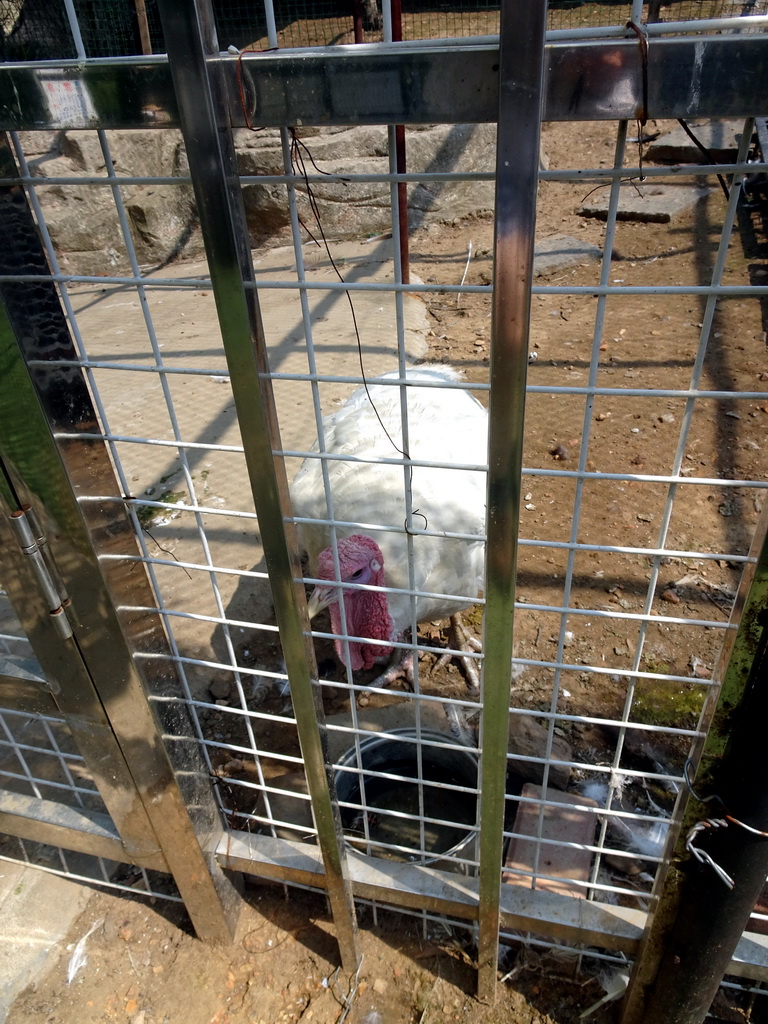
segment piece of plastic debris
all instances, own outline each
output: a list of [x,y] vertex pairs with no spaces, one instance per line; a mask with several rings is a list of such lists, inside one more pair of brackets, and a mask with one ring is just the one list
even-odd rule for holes
[[625,993],[629,980],[629,971],[617,971],[607,972],[598,978],[606,994],[581,1013],[579,1019],[584,1020],[606,1003],[619,999]]
[[88,939],[93,933],[98,928],[103,924],[104,918],[96,920],[89,930],[76,944],[68,965],[67,976],[67,984],[70,985],[78,973],[87,963],[86,945]]

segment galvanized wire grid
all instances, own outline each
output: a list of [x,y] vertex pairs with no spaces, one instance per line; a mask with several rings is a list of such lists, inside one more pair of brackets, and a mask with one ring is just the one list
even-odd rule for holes
[[[766,294],[723,273],[738,206],[734,188],[709,280],[662,287],[619,282],[608,258],[587,284],[535,285],[534,294],[541,305],[596,299],[589,359],[580,381],[550,379],[532,371],[528,401],[578,402],[583,410],[578,465],[526,464],[526,486],[538,494],[550,481],[573,482],[566,531],[536,533],[523,523],[521,573],[527,570],[526,555],[553,558],[561,581],[552,603],[519,601],[519,632],[529,623],[552,639],[552,651],[517,653],[511,715],[543,725],[546,742],[540,758],[510,752],[509,769],[536,762],[545,789],[557,768],[570,768],[586,800],[574,808],[598,823],[593,841],[577,842],[545,835],[551,798],[510,793],[507,839],[531,841],[535,851],[529,866],[509,869],[518,882],[546,885],[549,854],[556,848],[592,854],[587,877],[556,877],[591,898],[648,907],[656,865],[663,862],[670,807],[659,805],[659,793],[673,794],[682,784],[682,762],[699,726],[660,724],[638,694],[646,685],[687,688],[696,709],[710,682],[696,673],[672,673],[643,659],[650,639],[662,630],[675,630],[693,652],[700,637],[726,629],[726,611],[693,617],[655,604],[663,565],[669,558],[700,568],[714,562],[744,563],[747,535],[734,548],[709,537],[684,545],[679,524],[690,494],[730,488],[738,500],[767,486],[764,479],[724,479],[717,473],[685,473],[691,430],[702,403],[765,401],[766,391],[706,390],[701,378],[718,301]],[[315,830],[301,783],[302,763],[266,591],[268,579],[255,540],[256,518],[245,484],[246,475],[204,266],[148,274],[138,258],[123,193],[130,181],[113,169],[108,133],[97,132],[106,172],[63,182],[72,189],[110,189],[129,272],[119,275],[86,275],[63,272],[19,138],[13,139],[23,176],[104,432],[155,595],[154,612],[164,621],[181,687],[180,696],[154,699],[186,703],[225,817],[233,828],[311,839]],[[301,370],[280,371],[279,354],[285,335],[267,335],[278,407],[305,401],[316,427],[281,449],[293,470],[308,456],[323,416],[362,379],[357,371],[338,372],[333,356],[314,345],[313,292],[330,307],[344,305],[344,294],[378,293],[404,366],[405,294],[488,295],[488,285],[402,286],[396,246],[399,224],[393,219],[393,283],[340,283],[308,276],[295,190],[307,184],[286,162],[286,174],[259,178],[259,184],[285,187],[294,245],[282,264],[256,273],[261,294],[298,294],[302,310],[290,339],[306,362]],[[417,668],[416,691],[397,698],[413,710],[418,807],[400,813],[384,812],[365,798],[372,783],[405,781],[398,773],[363,768],[361,745],[370,737],[355,699],[349,700],[348,720],[329,723],[336,750],[352,750],[346,773],[362,780],[358,793],[342,801],[348,839],[357,848],[376,855],[427,859],[430,830],[456,826],[471,838],[475,824],[453,818],[447,805],[450,794],[475,796],[473,786],[423,779],[423,762],[432,750],[466,750],[447,729],[442,740],[421,735],[435,724],[434,710],[465,717],[478,709],[468,696],[429,693]],[[614,304],[638,294],[660,305],[696,295],[705,303],[694,360],[666,389],[643,387],[641,366],[629,387],[606,376],[601,354]],[[672,400],[681,411],[666,474],[590,468],[590,446],[596,408],[606,400],[631,410]],[[634,545],[589,536],[589,504],[614,488],[633,486],[659,495],[653,538]],[[580,591],[579,578],[592,552],[611,558],[619,569],[632,560],[647,559],[650,576],[638,610],[608,610]],[[611,183],[604,253],[611,253],[622,180],[639,177],[639,169],[625,167],[625,131],[618,130],[615,171],[573,168],[542,173],[542,181],[599,180]],[[569,656],[589,623],[608,618],[630,654],[619,666]],[[577,725],[610,729],[613,739],[607,759],[557,758],[557,736]],[[584,714],[569,703],[573,680],[584,674],[624,690],[619,712]],[[654,768],[627,768],[623,758],[628,739],[640,732],[649,739],[675,740],[677,757]],[[336,665],[320,680],[323,690],[361,696],[373,691]],[[440,858],[442,865],[472,874],[478,862],[471,842]],[[381,839],[381,815],[394,821],[417,822],[417,834],[396,840]],[[648,841],[639,875],[616,874],[615,863],[639,860],[631,841],[641,831]],[[188,297],[189,328],[160,308],[175,291]],[[538,809],[533,833],[520,834],[515,817],[519,805]],[[520,685],[520,672],[547,682],[548,700]],[[51,744],[52,756],[71,771],[72,757]],[[695,167],[690,179],[712,178],[716,167]],[[24,743],[9,731],[7,745],[23,758]],[[439,790],[439,813],[426,807],[434,790]],[[157,184],[156,179],[133,176],[130,185]],[[395,193],[397,177],[391,174],[379,176]],[[742,161],[735,173],[765,169]],[[667,169],[644,169],[650,177],[669,175]],[[220,683],[219,698],[207,690],[211,681]],[[430,648],[402,641],[416,652]]]
[[[53,715],[30,715],[8,709],[0,712],[0,785],[4,789],[41,799],[55,800],[69,805],[104,811],[105,807],[65,722]],[[25,658],[25,664],[34,664],[34,655],[5,594],[0,592],[0,654]]]
[[[656,865],[662,863],[672,795],[682,784],[682,759],[698,733],[696,724],[658,724],[649,698],[638,704],[638,689],[685,687],[692,707],[699,707],[709,679],[649,666],[643,652],[659,630],[676,631],[683,645],[696,652],[698,636],[723,635],[727,608],[693,617],[656,601],[663,561],[701,567],[716,561],[743,564],[747,547],[725,547],[710,537],[686,548],[676,526],[690,495],[725,488],[742,495],[766,488],[765,480],[722,479],[716,474],[683,473],[691,426],[702,403],[738,400],[739,407],[768,398],[766,391],[735,393],[704,388],[701,373],[718,299],[765,292],[722,276],[736,211],[734,189],[710,281],[696,285],[672,284],[663,288],[620,284],[606,259],[590,284],[535,285],[539,306],[595,295],[590,361],[575,384],[531,369],[529,401],[575,402],[584,410],[578,463],[527,464],[525,485],[538,495],[549,482],[573,482],[566,530],[537,534],[523,521],[521,577],[529,570],[528,557],[555,558],[559,599],[545,603],[518,602],[518,632],[524,637],[531,623],[553,643],[515,658],[512,716],[537,722],[547,738],[539,756],[509,752],[510,771],[535,763],[546,787],[559,769],[568,768],[588,799],[574,809],[596,820],[595,840],[584,842],[545,835],[551,797],[510,792],[507,839],[532,841],[535,852],[528,865],[511,870],[518,883],[546,885],[549,854],[562,848],[592,854],[588,877],[564,877],[569,887],[590,897],[648,907]],[[162,310],[174,288],[189,298],[189,315],[205,317],[208,281],[204,267],[181,268],[184,277],[141,273],[123,205],[121,178],[110,169],[99,184],[70,182],[70,187],[111,189],[131,274],[97,279],[63,273],[47,232],[42,205],[17,138],[17,153],[104,431],[150,578],[182,686],[182,695],[155,699],[186,702],[225,816],[233,828],[311,839],[314,829],[301,781],[302,763],[281,665],[276,627],[268,620],[267,578],[253,544],[255,521],[229,403],[227,375],[209,308],[204,334]],[[433,830],[457,828],[471,839],[439,861],[462,872],[475,872],[474,823],[450,813],[450,794],[475,796],[472,785],[419,780],[416,809],[383,814],[395,824],[416,822],[417,833],[383,838],[381,806],[371,807],[365,794],[380,781],[403,782],[400,773],[362,767],[360,745],[371,739],[357,702],[350,700],[346,719],[330,720],[329,731],[336,751],[352,750],[345,772],[364,782],[341,803],[351,845],[374,855],[429,859]],[[283,253],[278,267],[258,283],[266,307],[268,294],[300,294],[300,320],[289,325],[307,369],[271,374],[279,409],[304,401],[316,426],[283,449],[292,471],[308,456],[321,416],[362,379],[355,372],[333,373],[339,359],[323,339],[315,346],[309,299],[317,290],[328,307],[343,305],[346,286],[308,275],[294,189],[305,182],[287,174],[270,180],[285,185],[294,228],[293,253]],[[695,294],[705,303],[696,357],[664,390],[643,387],[641,367],[627,387],[608,378],[600,353],[612,304],[643,293],[659,304]],[[591,469],[589,445],[600,401],[634,410],[672,399],[681,411],[668,472],[659,475]],[[417,776],[433,750],[465,749],[449,730],[446,710],[463,718],[478,710],[470,695],[434,693],[418,668],[416,693],[396,695],[411,711]],[[655,534],[643,545],[589,537],[589,502],[630,485],[656,493]],[[580,568],[593,552],[613,560],[618,570],[639,558],[647,560],[649,575],[640,610],[608,609],[585,596],[579,584]],[[405,335],[404,293],[488,294],[488,285],[391,287],[362,281],[348,288],[354,298],[375,290],[397,337]],[[608,618],[628,648],[628,658],[582,662],[571,654],[591,622]],[[557,736],[575,726],[608,729],[613,737],[608,758],[558,760]],[[583,713],[569,698],[575,680],[584,675],[625,691],[618,714]],[[674,741],[677,757],[656,767],[626,767],[625,743],[640,732],[648,740]],[[369,696],[371,688],[336,666],[322,666],[324,691]],[[604,251],[612,251],[621,179],[637,176],[637,168],[591,173],[613,183]],[[517,805],[538,808],[533,834],[516,831]],[[584,169],[542,172],[544,181],[567,181]],[[617,873],[616,863],[639,861],[644,869],[636,874]],[[419,735],[435,728],[435,712],[443,716],[443,737]],[[109,137],[98,133],[107,168],[111,168]],[[641,832],[649,843],[640,857],[631,840]],[[281,340],[266,337],[277,368]],[[618,134],[617,165],[624,163],[624,132]],[[224,684],[216,701],[206,689],[211,681]],[[185,387],[197,384],[192,408],[185,399]],[[249,614],[249,603],[266,610],[261,621]],[[538,680],[532,692],[519,672]],[[356,348],[350,326],[345,348]],[[101,305],[105,319],[88,319]],[[696,167],[697,180],[714,170]]]
[[[53,715],[31,714],[5,708],[0,713],[0,789],[51,802],[107,814],[105,805],[75,744],[70,729],[64,720]],[[0,860],[19,861],[42,870],[113,889],[181,902],[170,877],[153,871],[16,837],[0,835]],[[29,643],[5,595],[0,593],[0,653],[23,657],[27,663],[34,660]]]
[[78,881],[116,891],[174,902],[183,903],[169,875],[128,864],[123,864],[98,857],[15,837],[0,835],[0,861],[20,862],[36,869]]

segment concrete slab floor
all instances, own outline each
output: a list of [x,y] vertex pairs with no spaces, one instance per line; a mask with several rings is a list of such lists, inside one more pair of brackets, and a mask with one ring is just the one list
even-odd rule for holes
[[[616,219],[649,222],[667,223],[706,196],[711,190],[707,188],[690,187],[682,185],[665,185],[657,184],[652,181],[642,183],[627,182],[623,184]],[[605,189],[593,194],[578,210],[580,216],[606,220],[609,198],[609,190]]]
[[[745,124],[740,120],[732,120],[724,121],[695,119],[687,124],[697,139],[709,152],[715,162],[729,162],[735,160]],[[701,163],[705,158],[681,126],[663,135],[649,146],[646,152],[646,159],[651,162],[660,163]]]
[[19,994],[45,972],[50,958],[54,956],[74,921],[84,909],[93,891],[88,886],[18,863],[3,860],[0,864],[0,1024],[8,1019],[10,1008]]
[[[536,879],[535,888],[546,890],[578,898],[586,897],[586,890],[577,883],[587,883],[593,856],[588,847],[593,844],[597,822],[596,815],[582,808],[598,806],[594,801],[579,794],[565,793],[548,787],[546,791],[547,806],[542,809],[541,838],[550,842],[540,846],[536,838],[539,833],[540,803],[520,803],[514,826],[516,837],[511,840],[505,863],[504,882],[529,888],[539,852],[537,871],[548,877]],[[542,787],[528,783],[524,786],[521,795],[525,801],[542,801]]]

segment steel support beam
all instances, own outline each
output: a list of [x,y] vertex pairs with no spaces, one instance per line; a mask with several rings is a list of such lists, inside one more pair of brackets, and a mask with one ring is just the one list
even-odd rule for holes
[[[495,122],[499,103],[499,47],[484,42],[459,46],[367,45],[245,54],[241,67],[253,123],[266,127],[307,124],[328,125],[458,123]],[[0,65],[0,129],[130,128],[179,127],[181,115],[166,57]],[[697,117],[740,118],[768,113],[768,36],[743,34],[651,39],[648,48],[648,116],[656,119]],[[545,84],[544,121],[635,119],[642,99],[642,60],[637,38],[551,43],[545,47]],[[224,80],[229,121],[235,128],[246,125],[238,83],[238,58],[208,54],[207,66]]]
[[345,849],[324,725],[324,715],[302,583],[298,549],[293,526],[284,522],[291,512],[284,461],[271,453],[282,448],[270,382],[264,374],[268,369],[266,345],[255,288],[250,246],[222,80],[209,56],[217,51],[210,0],[195,0],[194,9],[175,0],[158,0],[193,183],[245,455],[288,676],[303,759],[343,967],[351,976],[359,964],[356,916],[347,874]]
[[[502,926],[511,930],[529,931],[571,942],[583,942],[633,955],[640,941],[646,921],[645,912],[614,905],[573,899],[564,895],[514,886],[504,886],[500,908]],[[413,908],[469,921],[477,921],[479,901],[479,879],[428,867],[371,857],[352,851],[349,855],[350,882],[355,896],[397,907]],[[280,882],[325,889],[326,884],[320,851],[306,843],[251,833],[232,832],[222,839],[218,851],[219,862],[224,867]]]
[[[110,817],[105,814],[80,808],[70,807],[57,802],[0,790],[0,832],[36,842],[52,845],[111,860],[120,863],[126,859],[125,846]],[[130,859],[130,863],[149,869],[168,873],[168,866],[159,848],[144,854],[138,853]]]
[[501,14],[500,80],[497,141],[493,303],[490,364],[489,444],[485,593],[486,601],[483,624],[483,701],[480,778],[478,993],[481,1000],[492,1001],[495,994],[499,942],[501,874],[506,785],[515,589],[522,476],[522,457],[536,207],[546,10],[546,0],[503,0]]

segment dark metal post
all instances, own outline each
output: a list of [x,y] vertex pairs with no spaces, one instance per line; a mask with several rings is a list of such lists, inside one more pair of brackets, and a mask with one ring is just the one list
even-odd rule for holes
[[480,817],[479,966],[478,995],[490,1002],[495,994],[500,914],[499,910],[513,636],[513,623],[520,501],[524,415],[533,260],[547,0],[503,0],[501,14],[493,316],[490,373],[491,382],[486,567],[486,604],[484,620],[483,702]]
[[[744,579],[733,616],[740,620],[732,647],[725,647],[713,677],[723,680],[695,782],[696,796],[706,799],[715,795],[721,799],[703,803],[690,794],[681,833],[652,930],[631,984],[621,1024],[700,1024],[705,1017],[768,876],[768,839],[731,822],[726,827],[710,828],[696,838],[696,843],[734,880],[731,890],[710,865],[700,864],[685,850],[685,840],[693,824],[709,818],[724,819],[727,814],[757,830],[768,831],[768,790],[765,785],[765,723],[768,719],[768,507],[757,529],[752,551],[757,559],[752,576]],[[642,961],[655,959],[659,969],[652,975]]]
[[363,21],[362,0],[352,0],[353,18],[354,44],[360,44],[364,42]]

